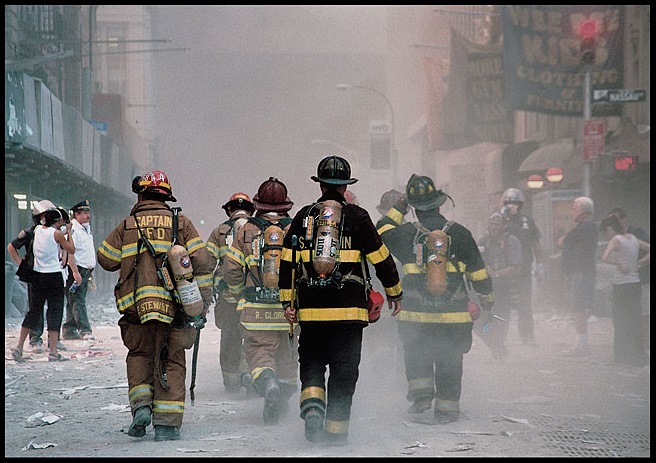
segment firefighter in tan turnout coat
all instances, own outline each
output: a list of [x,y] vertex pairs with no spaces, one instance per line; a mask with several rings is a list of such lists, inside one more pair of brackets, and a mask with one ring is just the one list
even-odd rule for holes
[[[185,350],[193,346],[202,322],[192,323],[176,300],[179,295],[166,289],[157,272],[162,266],[162,258],[173,245],[173,211],[164,201],[175,201],[168,178],[164,172],[154,171],[133,179],[132,189],[138,196],[138,200],[127,217],[106,237],[97,251],[98,262],[106,271],[119,271],[119,278],[115,288],[116,305],[121,315],[119,322],[123,342],[128,350],[126,361],[129,390],[128,394],[133,417],[128,433],[130,437],[143,437],[152,419],[155,430],[155,441],[178,440],[183,419],[185,399],[186,363]],[[202,296],[202,320],[212,298],[212,273],[216,262],[190,220],[179,214],[176,244],[184,246],[189,256],[183,264],[193,266],[193,276]],[[148,249],[149,245],[153,247],[157,262]]]

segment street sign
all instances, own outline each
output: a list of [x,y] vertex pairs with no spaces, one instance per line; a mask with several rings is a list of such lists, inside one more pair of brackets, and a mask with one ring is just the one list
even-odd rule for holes
[[104,135],[106,135],[108,130],[108,121],[92,120],[90,122],[94,128]]
[[616,103],[621,103],[645,101],[646,97],[646,90],[624,89],[606,89],[604,90],[593,90],[593,102]]
[[584,132],[583,155],[584,162],[597,158],[605,149],[604,121],[601,119],[592,119],[584,121]]

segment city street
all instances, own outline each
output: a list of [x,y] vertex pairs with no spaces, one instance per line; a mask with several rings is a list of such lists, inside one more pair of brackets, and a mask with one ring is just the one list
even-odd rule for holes
[[[131,438],[126,435],[131,419],[128,406],[124,348],[116,322],[118,318],[111,298],[93,298],[90,309],[95,341],[66,341],[68,362],[48,363],[46,354],[25,353],[32,359],[19,365],[11,358],[10,348],[15,345],[21,318],[5,319],[5,457],[295,457],[435,457],[518,457],[539,456],[562,457],[650,457],[650,368],[637,368],[612,364],[612,323],[609,317],[593,318],[590,323],[590,357],[565,357],[559,354],[570,347],[575,337],[566,315],[555,309],[543,308],[535,314],[537,347],[519,343],[514,313],[508,343],[509,355],[501,361],[493,360],[486,346],[476,337],[471,351],[466,355],[460,421],[447,425],[427,425],[416,422],[433,416],[431,411],[419,416],[408,415],[402,357],[395,330],[395,322],[386,310],[379,322],[366,328],[360,378],[354,399],[348,444],[343,447],[326,447],[305,442],[297,407],[298,395],[293,396],[288,414],[276,425],[265,426],[261,419],[263,400],[242,394],[228,394],[223,390],[218,363],[219,332],[211,318],[202,333],[194,405],[188,395],[180,441],[154,443],[152,426],[144,438]],[[190,378],[192,350],[188,352],[188,374]]]

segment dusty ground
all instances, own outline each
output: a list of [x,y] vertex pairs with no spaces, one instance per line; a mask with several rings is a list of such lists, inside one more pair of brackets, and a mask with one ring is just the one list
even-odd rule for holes
[[144,438],[130,438],[125,434],[130,423],[124,358],[126,351],[121,342],[112,298],[96,298],[90,309],[96,339],[92,341],[67,341],[69,362],[49,364],[46,354],[31,354],[32,360],[17,365],[8,351],[15,344],[21,319],[8,317],[5,322],[5,457],[43,457],[84,456],[117,457],[257,456],[272,457],[355,457],[363,456],[410,457],[589,456],[650,456],[650,367],[642,369],[612,364],[612,323],[607,316],[592,320],[590,336],[592,355],[579,359],[559,356],[575,338],[564,314],[548,309],[536,313],[537,347],[520,345],[514,320],[510,332],[508,358],[495,362],[479,338],[465,358],[464,388],[461,403],[463,419],[450,425],[429,426],[413,422],[407,412],[405,379],[393,321],[386,312],[380,322],[366,329],[361,372],[352,413],[349,444],[338,448],[310,444],[303,438],[303,423],[297,415],[297,396],[293,398],[289,413],[275,426],[265,426],[261,420],[262,399],[226,393],[222,386],[218,361],[219,331],[211,320],[202,332],[195,405],[187,402],[181,441],[154,443],[152,426]]

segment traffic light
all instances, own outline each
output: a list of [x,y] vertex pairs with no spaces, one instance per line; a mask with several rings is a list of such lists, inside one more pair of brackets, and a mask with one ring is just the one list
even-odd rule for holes
[[596,21],[591,19],[585,19],[579,25],[579,34],[581,38],[580,50],[581,64],[586,65],[593,64],[595,59],[595,51],[597,34],[598,30]]
[[630,154],[625,151],[616,151],[609,153],[604,153],[601,157],[601,171],[605,178],[610,180],[615,179],[627,179],[636,177],[638,174],[638,166],[639,156],[635,154]]

